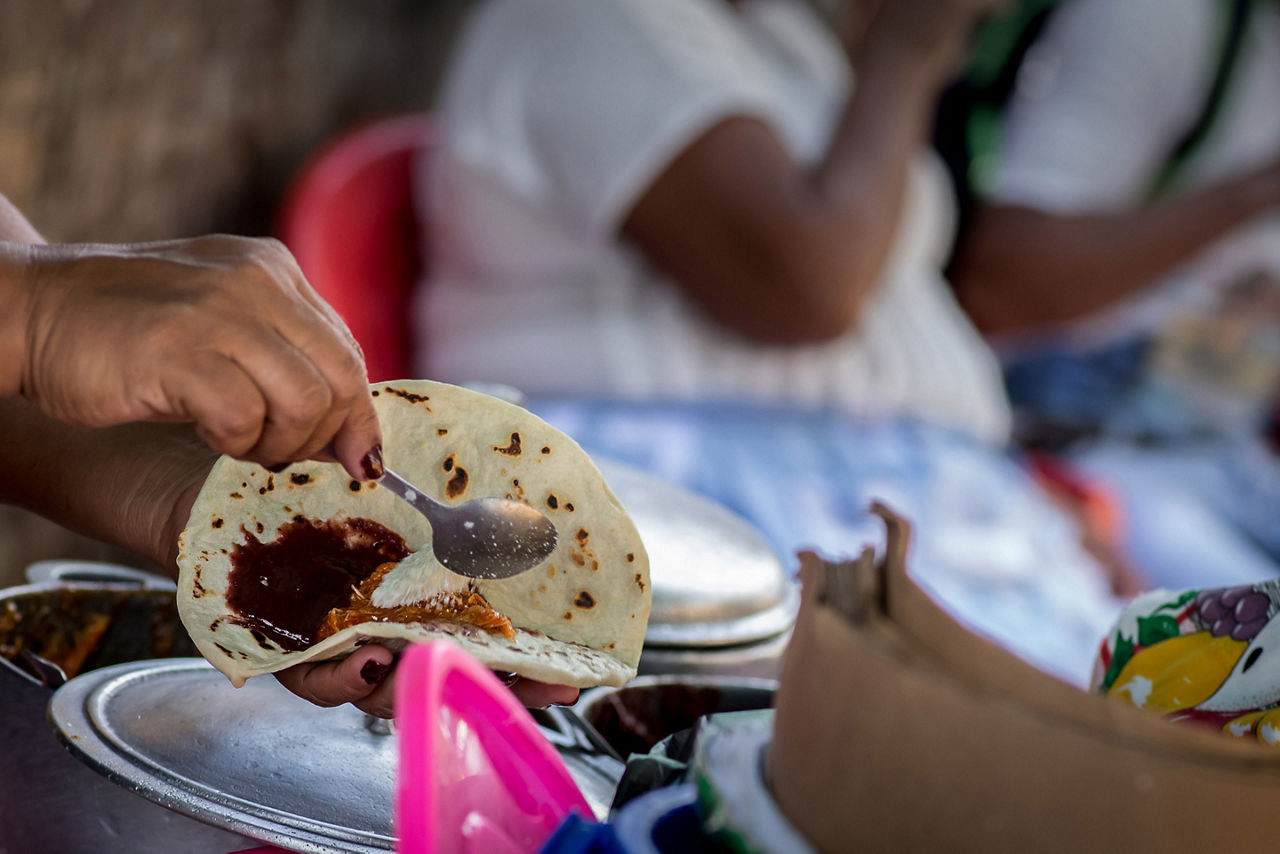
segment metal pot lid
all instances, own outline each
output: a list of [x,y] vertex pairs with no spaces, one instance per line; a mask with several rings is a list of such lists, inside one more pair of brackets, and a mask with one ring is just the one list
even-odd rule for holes
[[611,460],[597,460],[599,468],[635,523],[649,555],[653,600],[645,644],[657,647],[704,647],[751,643],[785,633],[794,622],[799,603],[799,591],[765,538],[748,522],[713,501],[637,469]]
[[56,690],[50,705],[50,716],[61,738],[73,753],[112,780],[170,809],[234,832],[302,852],[379,852],[393,850],[392,795],[398,754],[396,740],[383,728],[366,728],[365,715],[351,706],[324,709],[290,694],[272,678],[253,679],[238,690],[201,658],[127,663],[86,673]]
[[[392,804],[399,748],[387,722],[371,719],[350,705],[325,710],[302,700],[269,678],[253,678],[238,690],[202,658],[135,661],[90,672],[71,680],[55,692],[48,711],[59,736],[77,757],[115,782],[163,806],[235,833],[303,852],[368,852],[393,850]],[[604,821],[624,767],[620,758],[570,710],[556,708],[532,712],[544,736],[555,747],[598,820]]]

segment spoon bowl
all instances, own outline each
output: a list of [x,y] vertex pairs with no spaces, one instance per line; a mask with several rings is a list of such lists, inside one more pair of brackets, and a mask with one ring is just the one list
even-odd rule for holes
[[531,569],[546,560],[558,545],[558,535],[554,525],[543,513],[519,501],[501,498],[481,498],[454,505],[445,505],[425,495],[389,468],[385,468],[380,484],[413,506],[430,522],[433,531],[432,546],[437,560],[449,570],[463,576],[480,579],[508,578]]

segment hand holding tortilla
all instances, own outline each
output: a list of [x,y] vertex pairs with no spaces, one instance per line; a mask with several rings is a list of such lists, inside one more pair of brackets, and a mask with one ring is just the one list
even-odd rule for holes
[[[350,703],[362,711],[378,717],[389,718],[393,716],[395,687],[394,654],[383,646],[371,644],[358,649],[345,659],[300,664],[275,673],[277,680],[293,693],[314,704],[324,707],[331,707]],[[555,704],[571,704],[577,699],[578,688],[548,684],[524,678],[506,679],[511,691],[522,704],[531,708],[540,708]]]
[[354,690],[362,668],[391,663],[369,644],[397,649],[414,640],[448,636],[488,666],[532,681],[574,687],[622,684],[635,674],[650,605],[647,557],[633,524],[585,453],[574,442],[527,411],[489,396],[425,380],[376,384],[371,391],[383,429],[386,461],[429,495],[450,505],[478,497],[509,497],[535,506],[555,524],[560,543],[543,565],[508,579],[468,579],[448,571],[432,555],[430,524],[388,490],[347,477],[332,465],[302,462],[279,474],[225,457],[219,460],[200,492],[179,542],[179,597],[181,617],[202,653],[238,686],[251,676],[357,655],[322,671],[292,671],[281,680],[300,694],[317,672]]
[[309,458],[333,459],[321,451],[332,442],[336,457],[358,479],[366,476],[362,462],[378,447],[379,435],[360,352],[340,318],[314,294],[288,251],[277,241],[223,236],[130,245],[47,245],[0,197],[0,213],[15,221],[0,229],[0,303],[7,307],[0,321],[0,397],[23,396],[59,420],[99,427],[138,421],[188,421],[214,450],[269,465]]

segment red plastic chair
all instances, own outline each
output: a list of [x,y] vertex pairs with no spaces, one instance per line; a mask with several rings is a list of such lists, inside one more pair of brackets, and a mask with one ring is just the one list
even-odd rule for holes
[[433,141],[433,120],[428,116],[411,116],[384,120],[346,132],[315,154],[303,167],[286,192],[276,232],[294,254],[312,286],[342,316],[363,349],[372,382],[411,376],[413,334],[408,308],[411,291],[427,266],[419,250],[422,232],[413,203],[415,162]]

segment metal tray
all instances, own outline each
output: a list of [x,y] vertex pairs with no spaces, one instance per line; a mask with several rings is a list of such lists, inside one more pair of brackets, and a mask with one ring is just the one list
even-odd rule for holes
[[[390,727],[348,706],[325,710],[290,694],[273,679],[257,677],[238,690],[202,658],[132,662],[87,673],[58,688],[48,709],[56,731],[72,753],[115,782],[163,806],[225,830],[301,852],[347,854],[394,850],[392,807],[398,748]],[[534,712],[535,719],[559,753],[599,820],[605,817],[624,765],[568,708]]]
[[165,807],[233,832],[299,851],[332,854],[393,850],[391,797],[396,761],[396,741],[365,727],[364,715],[352,707],[321,709],[291,694],[272,679],[254,679],[237,691],[202,658],[128,663],[83,674],[57,690],[50,705],[50,717],[67,747],[91,766],[118,783]]

